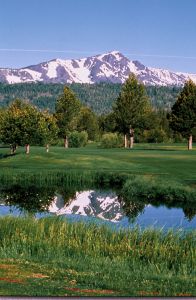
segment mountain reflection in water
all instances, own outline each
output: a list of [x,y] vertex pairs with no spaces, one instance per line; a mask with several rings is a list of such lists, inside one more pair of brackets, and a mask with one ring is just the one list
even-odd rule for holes
[[172,203],[165,203],[161,202],[157,203],[150,203],[150,201],[134,201],[127,199],[119,192],[100,190],[86,190],[78,192],[74,187],[48,187],[32,185],[26,186],[16,184],[0,188],[0,215],[11,214],[28,214],[40,216],[50,214],[59,216],[60,215],[72,216],[76,215],[80,216],[84,221],[88,217],[94,217],[117,224],[123,227],[131,226],[136,224],[142,227],[152,226],[157,227],[164,227],[168,228],[172,227],[191,228],[196,228],[196,207]]
[[116,222],[120,221],[124,216],[123,205],[119,202],[118,197],[114,192],[108,191],[110,192],[98,191],[91,190],[89,191],[84,191],[80,193],[76,193],[75,198],[70,201],[70,202],[65,204],[62,195],[56,195],[53,201],[49,207],[49,211],[58,214],[56,215],[71,214],[76,214],[84,216],[90,216],[97,217],[102,219],[111,221]]

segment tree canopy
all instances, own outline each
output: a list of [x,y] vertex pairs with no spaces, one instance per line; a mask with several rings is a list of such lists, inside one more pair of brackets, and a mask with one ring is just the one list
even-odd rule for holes
[[77,124],[77,130],[81,132],[82,131],[86,131],[88,134],[88,138],[93,141],[94,140],[95,140],[98,134],[99,129],[98,122],[97,118],[95,114],[90,108],[83,106],[80,111]]
[[192,147],[192,135],[195,134],[196,126],[196,86],[191,79],[185,83],[185,84],[183,89],[179,95],[177,100],[173,106],[171,110],[170,118],[169,119],[170,123],[170,127],[176,132],[180,132],[183,136],[189,139],[191,139],[189,145],[191,149]]
[[55,115],[59,129],[59,137],[64,139],[65,141],[65,146],[66,146],[68,134],[76,128],[78,115],[81,107],[81,105],[80,101],[76,98],[75,94],[67,87],[64,88],[64,93],[61,95],[57,101],[56,106],[56,111]]
[[33,106],[21,100],[17,99],[6,109],[1,113],[0,124],[0,134],[2,142],[12,145],[16,145],[35,144],[33,145],[40,144],[49,143],[51,139],[51,135],[54,139],[56,132],[57,128],[53,119],[46,113],[42,113]]
[[139,83],[135,75],[131,74],[124,84],[115,104],[114,108],[115,118],[117,123],[117,127],[119,131],[125,134],[129,132],[130,126],[133,128],[139,128],[144,127],[146,116],[150,111],[150,103],[143,84]]

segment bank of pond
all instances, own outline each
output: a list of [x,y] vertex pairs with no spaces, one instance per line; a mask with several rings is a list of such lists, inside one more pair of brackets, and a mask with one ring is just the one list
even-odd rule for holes
[[[43,276],[41,283],[35,278],[31,281],[31,276],[23,276],[24,286],[16,287],[6,285],[5,281],[0,281],[5,295],[52,296],[95,296],[99,295],[108,296],[195,296],[196,246],[196,195],[194,189],[171,182],[167,184],[150,177],[99,172],[95,173],[79,173],[75,172],[57,173],[52,173],[47,176],[28,174],[13,177],[5,175],[1,177],[0,194],[0,278],[10,278],[1,267],[9,263],[8,269],[19,268],[18,274],[28,273],[30,269],[35,271]],[[25,288],[29,283],[30,289]],[[11,280],[17,280],[14,276]]]
[[94,173],[82,173],[78,174],[73,172],[57,173],[50,176],[28,176],[24,174],[16,177],[2,177],[0,188],[0,215],[10,214],[15,215],[34,215],[38,217],[48,216],[52,215],[68,217],[73,220],[94,221],[100,224],[102,220],[115,227],[128,227],[137,225],[143,228],[150,226],[168,228],[196,228],[196,193],[194,189],[188,188],[179,184],[157,180],[143,176],[136,176],[124,174],[117,174],[100,172]]

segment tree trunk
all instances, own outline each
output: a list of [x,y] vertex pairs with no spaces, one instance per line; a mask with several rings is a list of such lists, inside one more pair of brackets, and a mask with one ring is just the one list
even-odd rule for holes
[[68,138],[69,137],[65,136],[64,141],[64,148],[68,148]]
[[10,147],[10,154],[12,155],[16,153],[16,144],[11,144]]
[[17,146],[15,143],[13,146],[13,154],[17,153],[16,152]]
[[13,155],[14,153],[13,145],[10,145],[10,154]]
[[127,148],[127,135],[125,133],[124,138],[124,148]]
[[28,144],[25,145],[25,150],[26,154],[29,154],[30,152],[30,145]]
[[10,145],[10,154],[13,155],[14,154],[13,149],[12,145],[11,147]]
[[49,150],[49,144],[46,144],[46,151],[48,154]]
[[133,148],[134,141],[134,137],[132,135],[130,138],[130,148]]
[[190,135],[188,141],[188,150],[192,150],[192,135]]
[[134,143],[134,131],[131,127],[130,129],[130,147],[132,150]]

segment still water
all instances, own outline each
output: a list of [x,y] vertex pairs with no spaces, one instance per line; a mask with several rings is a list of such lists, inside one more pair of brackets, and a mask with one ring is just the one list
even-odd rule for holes
[[196,206],[185,206],[181,207],[177,204],[159,203],[153,204],[145,201],[141,202],[135,201],[124,201],[123,197],[117,192],[110,190],[87,190],[77,191],[73,188],[39,187],[33,186],[25,187],[16,185],[0,189],[0,216],[10,215],[19,216],[30,214],[38,218],[50,215],[57,216],[61,216],[69,219],[72,221],[78,221],[102,223],[106,223],[112,226],[124,228],[132,227],[137,225],[142,228],[150,227],[167,229],[171,228],[176,229],[196,229]]

